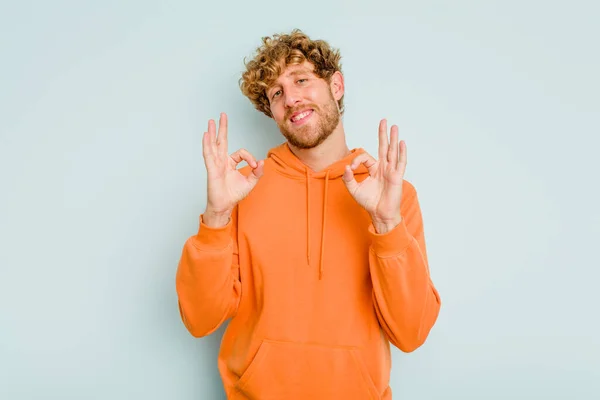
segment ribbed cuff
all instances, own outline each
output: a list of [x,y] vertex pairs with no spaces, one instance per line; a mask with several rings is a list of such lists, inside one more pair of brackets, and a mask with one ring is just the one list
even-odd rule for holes
[[396,255],[404,251],[409,245],[412,239],[413,239],[407,229],[403,218],[399,224],[391,230],[385,233],[377,233],[372,223],[370,225],[368,229],[372,241],[371,243],[373,251],[380,257],[388,257]]
[[231,217],[225,226],[216,228],[203,224],[202,215],[199,218],[199,228],[198,232],[194,237],[194,243],[196,247],[202,250],[221,250],[229,246],[232,240],[231,235],[232,222]]

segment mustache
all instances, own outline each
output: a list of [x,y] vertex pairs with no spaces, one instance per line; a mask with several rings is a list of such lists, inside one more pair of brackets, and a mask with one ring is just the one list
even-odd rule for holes
[[285,118],[287,120],[289,120],[293,114],[299,111],[301,111],[308,108],[312,109],[316,112],[320,111],[319,110],[318,106],[315,104],[309,104],[293,109],[292,109],[287,112],[286,111]]

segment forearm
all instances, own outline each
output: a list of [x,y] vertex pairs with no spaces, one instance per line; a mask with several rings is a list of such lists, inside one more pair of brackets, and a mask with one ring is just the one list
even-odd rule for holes
[[234,252],[233,243],[229,235],[229,230],[225,227],[214,229],[202,224],[198,234],[189,238],[185,243],[176,274],[176,286],[181,316],[186,327],[192,335],[198,337],[210,334],[235,313],[241,292],[237,256]]
[[406,226],[403,222],[384,234],[377,234],[369,255],[372,282],[373,286],[373,298],[378,318],[383,329],[393,344],[404,351],[409,352],[414,350],[423,344],[435,322],[439,313],[441,302],[437,291],[430,279],[427,260],[419,243],[408,232]]

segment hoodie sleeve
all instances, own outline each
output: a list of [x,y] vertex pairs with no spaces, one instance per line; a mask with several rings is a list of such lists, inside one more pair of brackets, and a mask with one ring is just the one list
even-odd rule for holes
[[402,351],[411,352],[420,347],[425,341],[438,316],[441,304],[440,297],[430,278],[421,212],[416,192],[410,184],[405,197],[402,201],[402,222],[389,232],[378,234],[371,223],[368,229],[372,240],[369,255],[369,261],[373,290],[373,299],[377,317],[382,328],[391,342]]
[[236,237],[237,229],[237,208],[236,206],[227,225],[219,228],[212,228],[204,224],[200,215],[199,229],[196,235],[192,236],[185,242],[176,275],[176,286],[180,315],[185,326],[194,337],[202,337],[210,334],[216,330],[228,319],[234,316],[237,310],[241,294],[241,288],[238,249]]

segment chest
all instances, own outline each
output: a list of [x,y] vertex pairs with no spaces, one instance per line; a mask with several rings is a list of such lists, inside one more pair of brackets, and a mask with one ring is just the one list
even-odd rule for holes
[[368,276],[368,249],[370,244],[367,229],[370,222],[369,216],[354,200],[341,180],[330,181],[326,191],[324,180],[313,180],[307,185],[306,181],[295,181],[284,186],[272,185],[262,188],[260,195],[250,199],[240,209],[238,234],[241,258],[245,258],[255,271],[266,279],[272,278],[280,281],[292,278],[301,280],[315,278],[322,268],[328,277],[344,281],[350,279],[362,281]]

